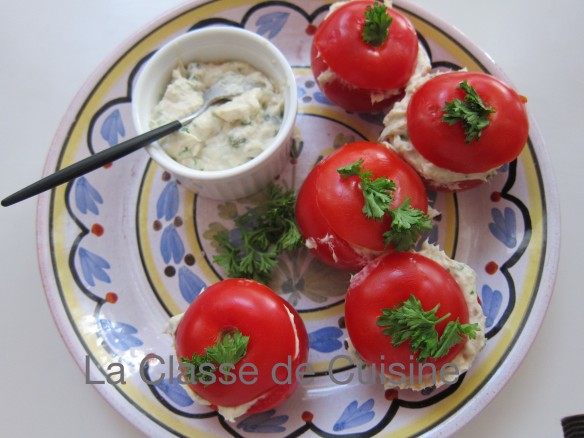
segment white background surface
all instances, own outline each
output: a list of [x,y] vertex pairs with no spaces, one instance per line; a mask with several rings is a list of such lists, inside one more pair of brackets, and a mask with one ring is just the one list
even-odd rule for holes
[[[584,368],[582,264],[582,220],[584,214],[581,176],[584,162],[581,131],[584,123],[584,51],[581,46],[584,39],[584,2],[580,0],[532,1],[526,0],[475,2],[460,0],[411,0],[458,28],[496,60],[520,92],[529,98],[529,108],[542,131],[557,178],[562,209],[563,240],[558,278],[548,313],[536,341],[518,371],[490,405],[455,435],[459,437],[561,437],[561,417],[584,412]],[[0,140],[2,156],[0,163],[0,198],[34,181],[41,175],[49,145],[73,97],[97,66],[134,32],[182,2],[175,0],[103,0],[94,2],[68,0],[0,2]],[[84,377],[63,344],[46,303],[37,265],[35,238],[36,199],[0,210],[1,262],[0,357],[0,436],[101,437],[140,437],[140,433],[107,404],[91,386],[84,383]]]

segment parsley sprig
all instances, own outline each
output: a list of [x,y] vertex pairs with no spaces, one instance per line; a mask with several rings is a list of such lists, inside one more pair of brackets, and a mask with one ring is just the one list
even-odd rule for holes
[[[193,365],[194,376],[190,374],[189,380],[203,383],[212,381],[212,376],[206,373],[202,373],[200,368],[204,364],[212,365],[217,369],[224,364],[224,370],[229,372],[246,354],[249,340],[249,336],[244,336],[238,329],[225,334],[215,345],[206,348],[204,354],[200,354],[194,353],[192,358],[181,357],[181,362]],[[231,365],[226,368],[225,365]]]
[[277,264],[279,255],[284,251],[292,251],[302,244],[302,237],[296,225],[294,212],[296,199],[295,193],[291,190],[286,190],[272,183],[268,188],[267,199],[257,206],[248,210],[243,214],[235,219],[235,224],[239,231],[240,237],[239,241],[233,242],[227,232],[218,233],[214,238],[219,246],[219,254],[214,257],[214,261],[225,269],[228,276],[234,278],[248,278],[264,283],[269,281],[272,270]]
[[381,220],[385,214],[392,218],[391,229],[383,234],[386,246],[392,244],[395,250],[402,251],[410,249],[416,242],[421,233],[432,228],[430,217],[422,211],[411,206],[409,197],[405,198],[402,204],[392,209],[393,193],[396,187],[394,182],[385,177],[373,179],[371,171],[363,169],[363,158],[349,165],[336,169],[343,178],[354,176],[360,177],[360,186],[363,193],[364,201],[363,212],[368,219]]
[[374,5],[370,5],[366,7],[364,26],[362,32],[362,38],[364,42],[375,47],[381,46],[387,39],[389,35],[389,28],[393,19],[387,12],[387,7],[380,2],[376,1]]
[[474,140],[479,140],[482,134],[482,130],[490,124],[489,115],[496,112],[493,108],[486,106],[474,88],[464,80],[459,84],[458,88],[462,89],[466,94],[464,101],[455,98],[450,102],[446,102],[442,110],[444,113],[442,120],[450,125],[461,122],[465,129],[466,143],[470,143]]
[[391,337],[392,346],[398,346],[409,340],[412,352],[416,354],[418,362],[424,362],[429,358],[437,359],[447,354],[452,347],[463,340],[465,336],[471,339],[476,338],[476,332],[480,330],[478,323],[468,324],[461,324],[458,318],[454,321],[448,322],[440,337],[435,327],[441,322],[450,317],[450,313],[438,318],[436,314],[440,304],[427,311],[423,309],[420,301],[412,293],[408,300],[393,308],[382,309],[382,315],[378,317],[377,325],[385,328],[382,333]]

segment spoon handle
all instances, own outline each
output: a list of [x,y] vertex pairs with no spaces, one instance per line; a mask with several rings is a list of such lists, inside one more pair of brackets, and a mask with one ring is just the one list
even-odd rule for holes
[[118,144],[86,158],[45,177],[7,197],[0,202],[3,207],[9,206],[56,187],[61,184],[67,182],[123,157],[179,129],[183,126],[181,122],[176,120],[167,124]]

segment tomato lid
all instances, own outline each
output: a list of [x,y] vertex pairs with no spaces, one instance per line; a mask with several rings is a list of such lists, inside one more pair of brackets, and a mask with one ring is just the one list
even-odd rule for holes
[[[407,112],[407,121],[408,131],[412,144],[423,157],[437,166],[452,171],[466,174],[487,172],[512,161],[517,157],[527,142],[529,128],[525,100],[504,82],[488,74],[477,72],[454,72],[438,75],[427,81],[412,95]],[[464,80],[477,91],[476,92],[485,105],[495,111],[487,115],[489,123],[481,132],[479,139],[468,142],[463,122],[458,122],[451,125],[443,120],[445,104],[456,99],[464,101],[467,93],[459,87]]]
[[411,198],[411,205],[427,213],[427,197],[425,189],[420,178],[411,167],[392,151],[380,144],[369,142],[359,142],[346,145],[332,155],[326,158],[327,162],[321,162],[317,181],[318,193],[318,204],[330,226],[338,236],[354,246],[374,251],[383,251],[385,247],[383,233],[390,229],[390,219],[387,215],[381,220],[368,219],[362,212],[364,201],[359,178],[355,176],[344,178],[338,173],[337,169],[363,159],[363,168],[372,172],[373,178],[386,177],[396,182],[396,187],[393,197],[393,205],[400,205],[406,197]]
[[382,45],[375,47],[363,41],[362,36],[366,8],[375,3],[371,1],[351,1],[335,9],[320,25],[314,37],[314,44],[319,53],[333,72],[348,83],[356,87],[374,90],[391,90],[403,88],[413,73],[417,59],[418,47],[418,40],[416,32],[411,22],[402,14],[391,8],[386,9],[392,19],[387,40]]

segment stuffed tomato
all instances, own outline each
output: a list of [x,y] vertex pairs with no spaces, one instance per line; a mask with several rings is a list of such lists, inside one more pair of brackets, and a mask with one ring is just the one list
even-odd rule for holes
[[497,173],[499,167],[516,159],[527,143],[529,127],[527,112],[525,107],[526,99],[499,79],[485,73],[458,71],[421,78],[408,92],[402,101],[398,102],[387,115],[384,121],[385,127],[379,140],[386,143],[415,168],[430,188],[441,190],[461,190],[479,185]]
[[228,421],[232,421],[239,416],[268,410],[281,403],[291,396],[298,384],[296,371],[301,364],[306,363],[308,355],[308,337],[303,321],[292,306],[263,284],[248,279],[228,279],[210,286],[195,299],[181,318],[175,332],[175,349],[181,364],[181,373],[188,376],[187,383],[196,401],[209,405],[220,413]]
[[324,94],[335,104],[349,111],[360,112],[378,112],[387,108],[394,102],[402,97],[404,88],[417,69],[429,70],[429,59],[423,48],[419,46],[417,34],[412,24],[406,16],[381,2],[366,0],[333,3],[328,15],[319,26],[314,36],[311,52],[311,65],[315,79]]
[[428,208],[427,195],[422,181],[413,169],[394,152],[378,143],[366,142],[358,142],[345,145],[318,163],[311,171],[299,191],[296,207],[296,220],[306,245],[318,259],[336,268],[353,271],[358,270],[380,254],[394,250],[405,250],[414,245],[423,231],[431,228],[431,222],[427,214]]
[[422,251],[393,253],[378,258],[353,277],[347,293],[345,307],[345,321],[351,345],[361,359],[384,377],[385,386],[419,390],[433,386],[438,387],[446,383],[454,383],[460,375],[469,369],[485,342],[484,332],[485,320],[476,292],[476,276],[473,270],[464,264],[452,260],[435,246],[424,244]]

